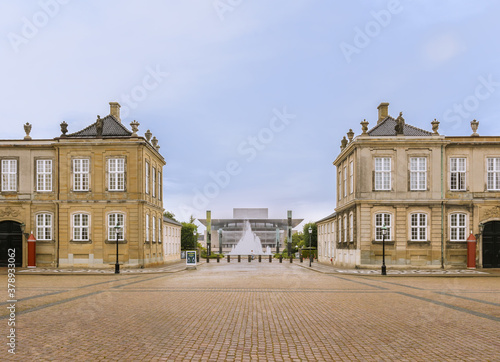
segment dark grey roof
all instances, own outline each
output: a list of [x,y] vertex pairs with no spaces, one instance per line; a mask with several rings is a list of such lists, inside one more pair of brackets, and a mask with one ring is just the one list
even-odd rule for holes
[[[368,132],[368,136],[396,136],[396,132],[395,128],[396,124],[396,120],[390,116],[378,124]],[[432,133],[410,125],[405,123],[403,129],[403,136],[431,136]]]
[[[127,128],[112,115],[108,115],[102,119],[103,123],[102,137],[129,137],[133,134]],[[90,137],[97,137],[97,132],[96,123],[94,123],[80,131],[67,135],[67,137],[83,137],[81,138]]]
[[336,216],[336,213],[335,212],[326,217],[320,220],[316,221],[316,223],[322,222],[326,220],[330,219]]
[[163,221],[166,222],[180,226],[182,226],[182,224],[175,220],[168,218],[165,216],[163,216]]

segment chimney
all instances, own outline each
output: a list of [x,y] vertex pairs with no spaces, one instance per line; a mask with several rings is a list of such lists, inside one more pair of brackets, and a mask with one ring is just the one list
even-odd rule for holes
[[117,102],[109,102],[110,108],[110,115],[114,116],[121,124],[120,113],[120,104]]
[[378,111],[378,119],[377,124],[378,124],[384,120],[385,118],[389,116],[388,111],[388,109],[389,103],[379,103],[381,104],[377,107]]

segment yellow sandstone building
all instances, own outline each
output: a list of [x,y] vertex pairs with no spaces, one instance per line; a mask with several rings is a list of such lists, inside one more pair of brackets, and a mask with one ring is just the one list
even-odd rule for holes
[[[127,267],[144,267],[164,262],[164,249],[162,245],[163,203],[162,185],[164,160],[160,153],[157,139],[148,130],[143,138],[137,134],[139,123],[131,122],[131,131],[121,123],[119,103],[110,102],[110,115],[103,118],[98,117],[96,122],[77,132],[68,133],[68,126],[65,122],[61,123],[61,135],[51,140],[34,140],[29,136],[31,125],[25,124],[26,137],[22,140],[0,140],[0,173],[1,181],[0,204],[0,265],[6,262],[7,249],[16,249],[16,265],[27,266],[27,233],[33,232],[36,239],[36,266],[98,268],[113,265],[116,259],[116,241],[118,237],[120,263]],[[21,233],[23,226],[25,235]]]
[[[378,108],[379,116],[376,125],[369,131],[367,121],[361,122],[363,132],[356,137],[351,129],[342,141],[340,153],[334,162],[337,173],[337,206],[334,213],[318,222],[318,249],[320,261],[343,267],[376,267],[381,264],[383,255],[382,242],[385,241],[385,261],[388,267],[401,268],[409,267],[446,268],[467,266],[467,239],[473,232],[478,238],[476,256],[476,266],[487,268],[499,268],[500,262],[500,136],[481,136],[477,132],[479,121],[471,121],[472,136],[443,136],[438,133],[439,121],[431,121],[433,133],[408,125],[401,114],[395,119],[388,114],[388,103],[381,103]],[[387,229],[383,238],[383,227]]]

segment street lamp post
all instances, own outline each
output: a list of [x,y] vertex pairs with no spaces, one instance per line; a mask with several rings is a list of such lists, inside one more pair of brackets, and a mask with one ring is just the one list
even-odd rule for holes
[[312,234],[312,230],[313,232],[311,225],[308,230],[309,232],[309,267],[311,267],[312,261],[312,256],[311,249],[312,243],[311,245]]
[[382,237],[383,253],[383,257],[381,271],[381,275],[388,275],[386,274],[385,255],[385,239],[387,231],[387,228],[384,223],[381,229],[382,229]]
[[115,274],[119,274],[120,273],[119,258],[119,246],[118,248],[119,242],[119,231],[121,228],[122,227],[118,224],[113,228],[115,229],[116,241],[116,257],[115,270]]

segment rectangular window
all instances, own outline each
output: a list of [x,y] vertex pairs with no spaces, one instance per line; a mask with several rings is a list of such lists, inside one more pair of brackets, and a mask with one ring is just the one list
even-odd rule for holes
[[150,169],[149,164],[150,163],[146,162],[145,175],[145,192],[148,193],[149,193],[149,185]]
[[466,239],[466,215],[464,214],[451,214],[450,217],[450,240],[453,241],[465,241]]
[[347,242],[347,232],[348,228],[347,223],[347,217],[345,214],[343,218],[344,220],[344,224],[343,226],[344,230],[343,228],[344,233],[343,238],[344,242]]
[[464,191],[466,187],[465,185],[466,175],[466,158],[450,158],[450,189],[454,191]]
[[375,190],[391,190],[391,157],[376,157],[375,160]]
[[411,157],[410,160],[410,190],[426,190],[427,186],[426,184],[427,176],[427,159],[424,157]]
[[152,169],[152,197],[156,197],[156,169],[154,166]]
[[73,217],[73,240],[78,241],[88,241],[89,239],[89,215],[85,214],[74,214]]
[[[120,213],[114,213],[108,215],[108,240],[112,241],[117,239],[117,233],[118,235],[118,240],[124,240],[124,215]],[[119,228],[116,227],[119,226]]]
[[354,174],[353,161],[351,161],[350,164],[350,175],[349,173],[350,179],[350,193],[352,194],[354,191]]
[[161,173],[162,172],[158,171],[158,199],[161,200],[162,193],[161,184],[162,184]]
[[36,216],[36,236],[37,240],[52,240],[52,215],[50,214],[39,214],[37,215]]
[[156,218],[154,215],[152,218],[152,241],[153,243],[156,242]]
[[108,188],[109,191],[125,191],[125,159],[121,158],[116,158],[114,159],[109,159],[108,162],[109,183]]
[[158,243],[161,243],[162,239],[162,223],[160,217],[158,220]]
[[349,227],[350,241],[353,242],[354,240],[353,234],[354,230],[353,217],[353,213],[350,213],[349,218]]
[[37,192],[48,192],[52,191],[52,160],[37,160],[36,164],[37,184]]
[[342,197],[342,171],[340,170],[339,169],[338,186],[338,197],[340,201]]
[[146,214],[146,233],[145,238],[146,242],[149,242],[149,216],[150,215]]
[[7,158],[2,161],[2,170],[1,168],[2,176],[2,191],[9,192],[13,192],[17,191],[17,160],[13,159],[8,160]]
[[500,190],[500,158],[488,158],[487,161],[487,190],[492,190],[496,191]]
[[73,191],[89,191],[89,165],[90,159],[73,159]]
[[426,241],[427,239],[427,215],[422,213],[411,214],[411,240],[414,241]]
[[338,242],[342,242],[342,221],[341,217],[339,217],[338,222],[338,229],[339,227],[338,234]]
[[344,181],[343,183],[344,187],[343,185],[344,191],[343,189],[344,193],[344,197],[348,196],[347,195],[347,168],[348,167],[344,166]]
[[337,240],[336,226],[336,222],[334,222],[332,223],[333,233],[333,241],[336,242]]
[[383,239],[383,231],[382,227],[384,226],[386,227],[386,231],[385,240],[392,240],[391,237],[391,214],[385,213],[377,213],[379,214],[375,214],[375,240],[380,241],[384,240]]

